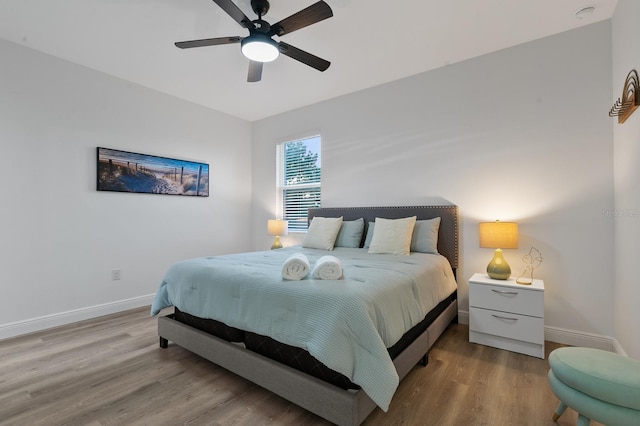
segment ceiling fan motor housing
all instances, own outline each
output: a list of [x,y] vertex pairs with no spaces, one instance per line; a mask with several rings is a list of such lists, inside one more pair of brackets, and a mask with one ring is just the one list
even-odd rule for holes
[[251,0],[251,5],[254,12],[255,13],[260,17],[261,17],[267,14],[270,7],[270,3],[266,0]]

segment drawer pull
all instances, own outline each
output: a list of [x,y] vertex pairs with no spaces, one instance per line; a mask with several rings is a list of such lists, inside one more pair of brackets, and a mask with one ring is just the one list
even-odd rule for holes
[[492,289],[493,292],[506,295],[517,295],[520,293],[512,291],[508,291]]
[[503,320],[513,321],[517,321],[519,319],[517,318],[513,318],[500,316],[498,315],[492,314],[493,317]]

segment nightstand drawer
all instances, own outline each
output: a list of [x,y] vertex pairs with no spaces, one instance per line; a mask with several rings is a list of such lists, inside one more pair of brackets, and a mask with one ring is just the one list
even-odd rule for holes
[[500,336],[506,338],[540,344],[544,344],[544,322],[542,318],[478,308],[471,306],[469,314],[470,331]]
[[516,313],[523,315],[542,317],[544,316],[544,292],[532,290],[525,288],[517,288],[498,285],[475,284],[469,286],[469,301],[472,306],[487,309]]

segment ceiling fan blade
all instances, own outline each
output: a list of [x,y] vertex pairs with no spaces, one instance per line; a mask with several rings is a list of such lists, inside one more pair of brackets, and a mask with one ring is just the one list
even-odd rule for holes
[[241,37],[222,37],[218,38],[215,38],[196,40],[177,42],[175,43],[176,47],[183,49],[197,47],[230,44],[238,43],[241,41]]
[[230,0],[213,0],[218,6],[226,12],[229,16],[242,26],[249,29],[255,29],[255,24],[239,9],[237,5]]
[[250,61],[247,79],[248,82],[257,82],[261,80],[262,71],[263,67],[263,63],[262,62],[254,61]]
[[330,62],[283,42],[279,42],[280,52],[285,55],[290,57],[316,69],[320,71],[324,71],[329,68]]
[[272,25],[268,36],[276,35],[281,36],[313,24],[333,16],[333,13],[329,5],[324,1],[320,1],[312,5]]

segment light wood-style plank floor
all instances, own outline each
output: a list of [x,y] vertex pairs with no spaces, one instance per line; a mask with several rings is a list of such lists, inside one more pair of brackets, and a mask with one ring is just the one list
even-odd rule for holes
[[[149,308],[142,308],[15,338],[0,341],[0,425],[320,425],[329,425],[326,421],[223,369],[173,344],[167,349],[158,348],[157,320],[148,316]],[[432,348],[427,367],[416,366],[400,385],[388,412],[377,409],[364,421],[366,425],[555,425],[550,419],[557,403],[547,384],[548,361],[468,343],[468,326],[454,323]],[[559,425],[576,425],[577,414],[569,409],[560,419]],[[547,354],[559,345],[547,342]]]

